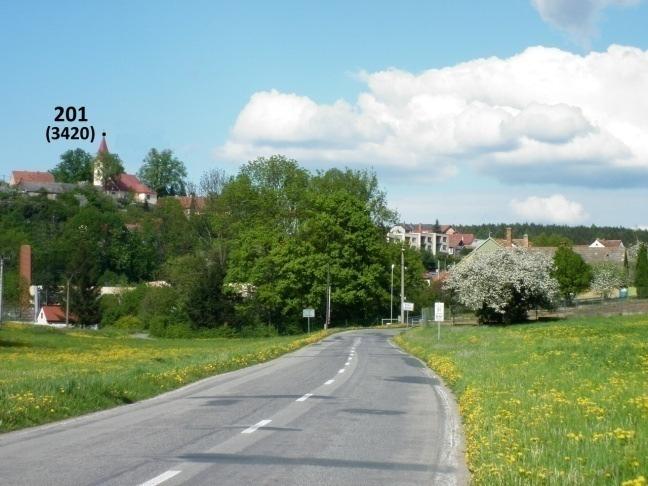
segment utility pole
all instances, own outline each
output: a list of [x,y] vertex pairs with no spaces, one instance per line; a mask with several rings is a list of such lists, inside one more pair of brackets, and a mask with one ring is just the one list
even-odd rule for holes
[[66,302],[65,323],[67,327],[69,324],[69,310],[70,290],[70,281],[72,277],[68,277],[67,279],[66,286]]
[[330,323],[331,311],[331,293],[330,272],[330,268],[327,264],[327,301],[325,321],[324,327],[325,331],[329,327]]
[[3,282],[4,260],[4,255],[0,255],[0,323],[2,322],[3,312]]
[[393,322],[393,281],[395,264],[391,263],[391,280],[390,301],[390,324],[394,323]]
[[400,310],[400,324],[404,323],[404,297],[405,299],[404,292],[404,245],[401,248],[401,288],[400,299],[401,303]]

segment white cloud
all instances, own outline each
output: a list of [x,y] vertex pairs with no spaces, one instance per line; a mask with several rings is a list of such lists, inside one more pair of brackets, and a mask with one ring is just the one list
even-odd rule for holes
[[555,194],[545,198],[541,197],[531,196],[523,200],[514,199],[510,202],[510,206],[514,213],[530,222],[542,222],[564,224],[574,224],[582,221],[588,217],[588,215],[580,203],[568,200],[566,197],[560,194]]
[[308,97],[274,90],[255,93],[240,113],[225,144],[217,149],[217,155],[228,160],[241,161],[275,153],[290,155],[303,163],[365,165],[394,170],[417,177],[449,177],[467,168],[475,168],[502,181],[521,183],[548,183],[597,187],[618,187],[635,186],[648,183],[648,118],[644,116],[648,109],[648,52],[633,47],[611,46],[607,51],[579,55],[552,48],[534,47],[507,59],[492,58],[476,60],[441,69],[432,69],[418,74],[392,69],[357,76],[368,88],[352,103],[340,100],[332,104],[319,104]]
[[595,34],[595,25],[602,11],[609,6],[629,6],[638,4],[640,0],[532,0],[532,3],[539,13],[543,20],[570,34],[578,40],[582,42],[586,43],[591,36]]

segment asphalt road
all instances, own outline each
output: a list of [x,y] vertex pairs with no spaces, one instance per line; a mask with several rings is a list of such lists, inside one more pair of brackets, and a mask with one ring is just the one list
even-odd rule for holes
[[180,485],[408,485],[467,484],[467,475],[461,451],[459,421],[453,401],[441,384],[419,361],[393,347],[387,339],[395,332],[370,330],[339,334],[270,362],[207,379],[153,399],[41,427],[0,435],[0,485]]

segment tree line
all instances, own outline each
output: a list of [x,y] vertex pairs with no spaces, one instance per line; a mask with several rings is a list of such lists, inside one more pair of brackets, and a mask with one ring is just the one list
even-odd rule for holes
[[506,228],[511,227],[515,238],[520,238],[526,233],[529,237],[530,242],[537,246],[559,246],[564,243],[575,245],[588,245],[598,238],[614,240],[622,240],[627,246],[640,242],[648,242],[648,230],[608,226],[573,226],[549,224],[521,223],[512,224],[502,223],[488,223],[479,225],[460,225],[454,226],[461,232],[475,234],[476,238],[483,239],[490,237],[501,238],[506,238]]
[[[182,335],[201,329],[223,334],[258,332],[287,333],[301,331],[305,325],[301,309],[313,306],[320,323],[325,313],[327,286],[331,286],[332,324],[362,324],[379,322],[380,318],[390,314],[391,265],[400,263],[401,246],[386,242],[385,234],[398,217],[389,207],[376,177],[372,172],[334,169],[311,173],[294,160],[279,156],[252,160],[231,177],[216,169],[206,172],[196,187],[186,181],[184,166],[179,160],[173,177],[157,181],[146,175],[146,162],[140,174],[146,183],[167,196],[200,191],[207,198],[204,209],[187,216],[176,197],[161,197],[155,207],[115,201],[87,184],[51,200],[44,195],[32,197],[8,190],[0,192],[0,251],[11,255],[6,288],[18,289],[17,250],[20,244],[33,245],[33,283],[42,285],[46,302],[66,303],[66,287],[70,286],[70,308],[81,324],[97,324],[149,329],[156,335]],[[421,277],[424,270],[420,252],[405,249],[407,299],[421,304],[432,299]],[[67,155],[53,171],[59,180],[88,177],[87,166],[93,161],[78,152]],[[98,298],[100,286],[122,285],[135,290]],[[397,271],[393,282],[395,290],[401,287]],[[16,300],[19,291],[11,291],[5,297]],[[148,154],[156,157],[165,151],[152,151]],[[60,175],[65,167],[68,175]]]

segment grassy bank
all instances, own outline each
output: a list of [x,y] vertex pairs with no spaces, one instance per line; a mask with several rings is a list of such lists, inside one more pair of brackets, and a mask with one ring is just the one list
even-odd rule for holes
[[40,424],[143,399],[208,376],[240,368],[271,359],[318,340],[327,335],[322,332],[306,336],[236,339],[141,339],[118,333],[99,331],[58,330],[36,326],[4,324],[0,328],[0,431],[4,432],[28,426]]
[[454,391],[459,401],[466,438],[468,460],[475,484],[504,484],[593,485],[606,484],[643,485],[648,477],[648,316],[595,318],[503,327],[470,327],[442,329],[441,342],[437,341],[436,327],[415,329],[395,338],[398,344],[427,362]]

